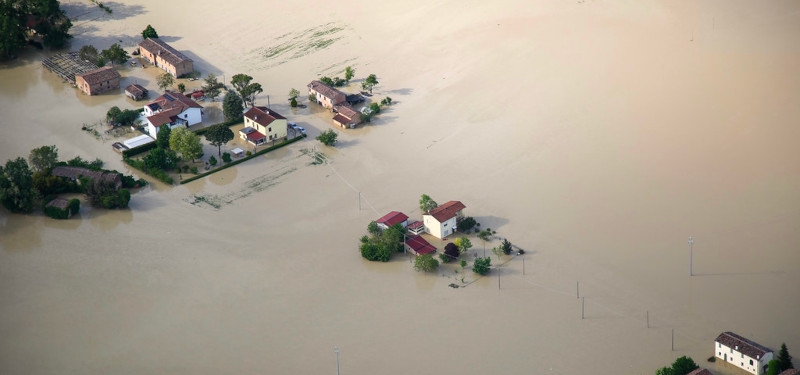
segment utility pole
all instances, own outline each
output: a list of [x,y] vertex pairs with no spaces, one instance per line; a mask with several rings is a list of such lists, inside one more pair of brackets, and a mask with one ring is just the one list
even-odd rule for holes
[[692,265],[693,259],[693,238],[690,236],[688,240],[688,243],[690,247],[690,277],[693,276],[693,263]]
[[672,339],[670,340],[672,340],[671,345],[671,350],[674,351],[674,329],[675,328],[671,329],[671,335]]
[[583,321],[585,314],[584,316],[585,306],[585,297],[583,297],[582,299],[581,297],[582,305],[581,318]]
[[335,351],[336,357],[337,375],[340,375],[339,357],[339,352],[338,347],[335,346],[334,353]]
[[498,290],[502,289],[501,288],[500,279],[500,270],[499,266],[495,269],[497,269],[498,277]]
[[579,281],[576,281],[576,298],[580,299],[579,288]]
[[646,313],[647,328],[649,328],[649,309]]
[[521,255],[523,264],[523,275],[525,275],[525,259],[524,255]]
[[359,190],[358,195],[359,212],[360,211],[362,210],[361,203],[361,193]]

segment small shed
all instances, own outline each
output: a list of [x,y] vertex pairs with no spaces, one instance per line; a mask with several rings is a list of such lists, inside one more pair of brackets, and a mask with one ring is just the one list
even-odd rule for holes
[[237,147],[232,150],[231,149],[231,154],[236,157],[242,157],[245,155],[245,151],[242,149]]
[[154,142],[156,141],[148,135],[144,134],[139,136],[125,140],[123,143],[128,149],[130,149]]
[[408,251],[417,256],[422,255],[428,254],[436,252],[436,248],[428,242],[421,236],[412,236],[407,238],[405,244],[407,247]]
[[125,92],[127,96],[134,100],[141,100],[147,98],[148,94],[148,90],[142,86],[138,84],[131,84],[125,88]]

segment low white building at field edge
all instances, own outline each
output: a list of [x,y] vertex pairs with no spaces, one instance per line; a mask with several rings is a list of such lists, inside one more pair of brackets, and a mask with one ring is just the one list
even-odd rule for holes
[[774,355],[771,349],[731,332],[725,332],[716,337],[714,351],[716,357],[725,362],[733,365],[743,370],[755,375],[761,375],[766,373],[769,361],[772,360]]

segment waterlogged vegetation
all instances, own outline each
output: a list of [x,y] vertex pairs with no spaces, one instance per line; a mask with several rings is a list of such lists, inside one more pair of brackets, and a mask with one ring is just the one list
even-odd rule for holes
[[283,34],[274,40],[279,43],[258,51],[263,55],[263,57],[271,61],[270,66],[276,66],[307,55],[326,48],[332,45],[344,37],[340,33],[346,29],[335,23],[328,23],[326,24],[306,29],[300,32]]

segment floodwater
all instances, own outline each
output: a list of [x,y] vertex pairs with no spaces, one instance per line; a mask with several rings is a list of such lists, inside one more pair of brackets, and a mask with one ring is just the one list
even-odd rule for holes
[[[334,373],[338,345],[341,373],[649,374],[684,354],[721,375],[738,373],[720,363],[707,363],[716,335],[731,330],[777,350],[784,341],[792,352],[800,349],[800,204],[799,109],[800,9],[794,2],[545,2],[463,3],[387,2],[343,6],[319,4],[300,12],[286,2],[253,2],[220,9],[205,3],[181,12],[198,15],[219,14],[219,27],[191,29],[191,23],[164,16],[180,6],[142,1],[119,6],[113,17],[81,12],[75,46],[122,39],[128,47],[149,22],[179,50],[190,52],[203,73],[250,74],[266,88],[256,104],[267,104],[308,130],[308,139],[204,179],[171,188],[157,182],[133,194],[130,210],[106,211],[85,207],[69,222],[0,212],[0,372],[12,374],[267,373]],[[102,118],[110,106],[135,107],[123,94],[85,97],[40,66],[41,53],[31,52],[0,67],[0,160],[26,155],[35,146],[57,144],[61,157],[102,158],[109,167],[133,174],[110,148],[114,139],[97,138],[79,129]],[[397,209],[419,220],[417,201],[424,192],[440,202],[460,200],[480,223],[527,251],[524,257],[491,257],[501,267],[481,279],[466,270],[463,289],[459,265],[444,265],[434,274],[415,273],[403,254],[381,265],[362,260],[356,248],[368,222]],[[357,70],[352,92],[370,72],[380,77],[372,99],[392,96],[393,104],[364,129],[341,131],[336,149],[322,147],[313,137],[332,126],[326,116],[313,108],[291,110],[284,99],[291,87],[301,90],[316,74],[336,76],[349,64]],[[310,30],[330,32],[332,42],[323,50],[303,47]],[[250,14],[286,14],[268,31]],[[125,79],[147,80],[147,69],[124,68]],[[311,150],[325,152],[329,163],[312,166]],[[262,57],[278,44],[290,51],[269,60]],[[474,250],[481,254],[484,243],[473,237]],[[694,238],[691,273],[690,268],[689,235]]]

